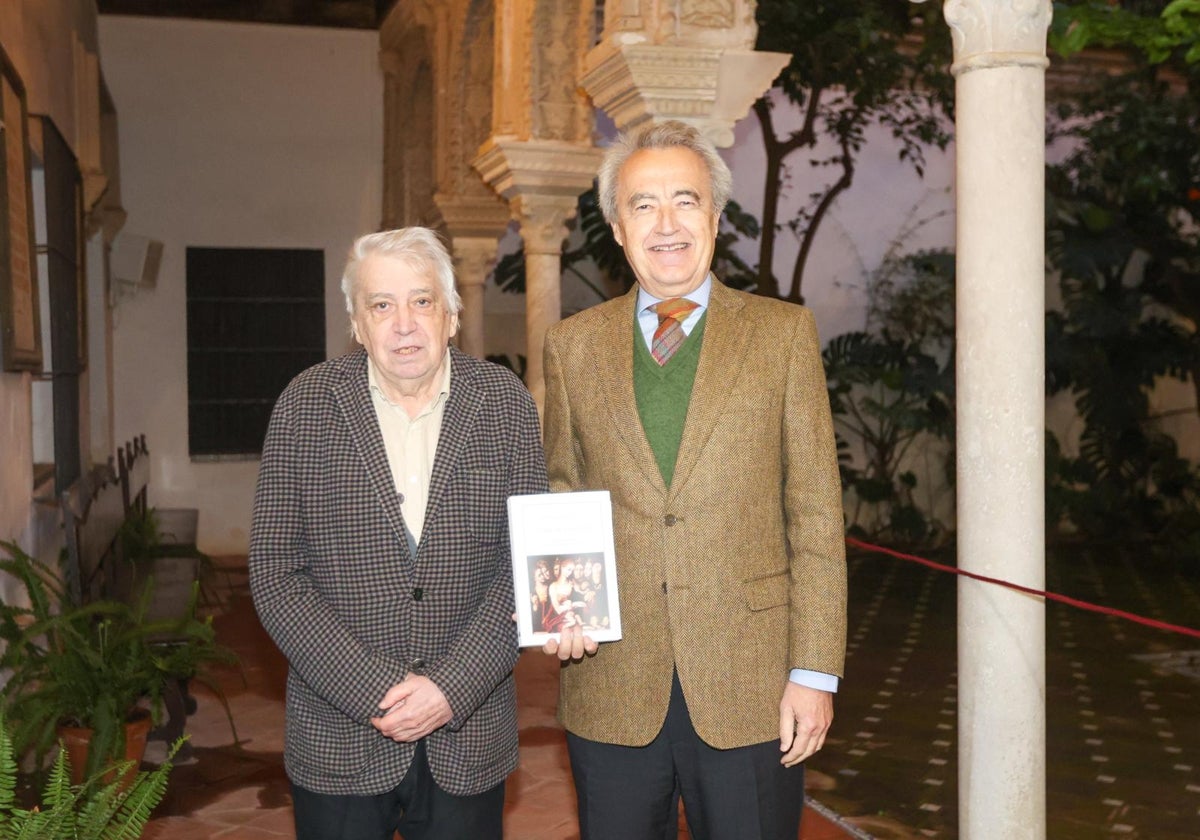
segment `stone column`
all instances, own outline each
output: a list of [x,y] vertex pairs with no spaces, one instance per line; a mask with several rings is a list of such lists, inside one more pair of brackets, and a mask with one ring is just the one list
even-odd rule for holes
[[526,382],[540,410],[544,405],[543,350],[546,331],[561,319],[561,285],[560,280],[562,243],[568,234],[567,223],[576,213],[576,197],[537,195],[531,194],[519,197],[514,202],[515,214],[520,223],[525,250],[526,282],[526,335],[527,357]]
[[485,355],[484,305],[485,281],[497,257],[497,239],[493,237],[473,237],[455,236],[450,239],[456,272],[457,287],[463,304],[460,320],[457,345],[464,352],[482,359]]
[[526,383],[541,410],[544,393],[542,350],[547,329],[561,319],[561,295],[560,280],[562,244],[568,233],[566,224],[575,214],[579,195],[591,186],[602,152],[594,147],[556,140],[520,140],[494,137],[485,144],[474,164],[488,185],[508,201],[520,226],[525,248],[526,276]]
[[506,204],[480,182],[470,194],[451,195],[438,193],[433,198],[441,219],[441,225],[448,239],[455,266],[456,284],[464,307],[461,313],[457,345],[464,352],[483,359],[485,352],[484,307],[484,288],[488,273],[497,257],[498,244],[509,223],[511,212]]
[[[1051,15],[1050,0],[946,0],[943,13],[953,33],[956,87],[957,217],[957,414],[958,560],[962,569],[1040,589],[1044,588],[1044,91],[1046,35]],[[1045,627],[1044,600],[962,577],[958,589],[959,769],[960,836],[965,840],[1040,840],[1045,837]]]

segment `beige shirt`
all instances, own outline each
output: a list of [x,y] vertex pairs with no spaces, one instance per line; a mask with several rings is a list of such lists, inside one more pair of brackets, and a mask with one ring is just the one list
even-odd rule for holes
[[437,396],[412,419],[403,407],[388,400],[378,383],[375,366],[368,356],[368,381],[395,488],[398,495],[404,520],[415,542],[420,543],[427,507],[432,469],[450,385],[451,365],[447,348],[442,381]]

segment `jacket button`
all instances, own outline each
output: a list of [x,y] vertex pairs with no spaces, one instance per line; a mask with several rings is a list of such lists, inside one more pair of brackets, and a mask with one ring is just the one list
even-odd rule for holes
[[677,520],[676,516],[673,514],[667,514],[664,518],[664,522],[666,526],[670,527],[676,524]]
[[667,584],[664,580],[661,585],[662,591],[665,595],[667,592],[668,587]]
[[422,587],[417,587],[412,590],[412,596],[414,601],[419,601],[423,600],[424,591]]
[[424,659],[418,658],[413,660],[410,664],[409,670],[414,673],[419,674],[425,669],[426,663]]

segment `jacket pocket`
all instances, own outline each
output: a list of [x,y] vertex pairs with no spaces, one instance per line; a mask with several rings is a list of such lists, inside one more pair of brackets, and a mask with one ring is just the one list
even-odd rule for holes
[[789,594],[790,574],[785,572],[745,581],[744,588],[748,608],[755,612],[789,604]]

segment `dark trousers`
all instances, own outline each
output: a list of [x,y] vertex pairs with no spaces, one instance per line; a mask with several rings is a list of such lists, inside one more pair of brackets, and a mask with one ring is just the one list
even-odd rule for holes
[[777,740],[723,751],[705,744],[694,730],[679,682],[675,677],[665,725],[653,742],[644,747],[628,747],[592,741],[567,733],[567,741],[578,801],[581,840],[674,840],[678,835],[678,799],[682,796],[690,836],[696,840],[797,840],[804,799],[803,764],[784,769]]
[[417,747],[413,762],[401,783],[391,791],[374,796],[330,795],[314,793],[292,784],[293,806],[297,840],[392,840],[396,830],[406,840],[501,840],[504,800],[504,782],[478,795],[461,797],[446,793],[436,784],[428,767],[423,741]]

